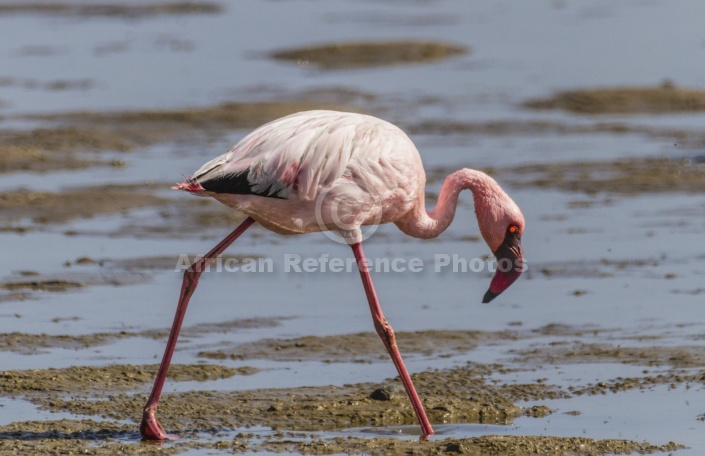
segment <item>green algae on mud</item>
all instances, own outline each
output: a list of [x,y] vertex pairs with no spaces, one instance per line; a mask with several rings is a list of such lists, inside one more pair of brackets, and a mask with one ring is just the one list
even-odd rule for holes
[[141,19],[159,16],[175,16],[197,14],[216,14],[222,12],[222,7],[219,3],[192,1],[172,2],[146,3],[137,5],[128,5],[120,3],[112,3],[108,2],[92,4],[54,2],[48,3],[24,2],[0,4],[0,15],[14,15],[23,14],[57,16],[77,17],[81,18],[100,17],[112,17],[130,19]]
[[204,447],[196,442],[174,442],[167,446],[139,441],[139,431],[132,425],[86,419],[77,420],[62,419],[58,420],[16,422],[0,427],[0,455],[69,454],[81,454],[99,456],[128,455],[168,455],[177,454],[192,448]]
[[[141,331],[128,331],[122,330],[110,332],[103,332],[78,335],[54,334],[32,334],[16,332],[0,333],[0,351],[9,351],[26,354],[34,354],[46,349],[55,348],[74,350],[98,346],[125,339],[132,338],[164,339],[168,338],[169,330],[150,329]],[[183,336],[197,337],[206,334],[216,333],[244,328],[269,328],[279,325],[280,321],[288,319],[280,316],[279,318],[258,318],[240,319],[215,323],[206,323],[193,325],[183,328],[181,332]]]
[[632,195],[654,193],[700,193],[705,186],[705,169],[688,159],[646,158],[638,159],[634,158],[606,161],[585,161],[536,164],[494,169],[494,173],[511,181],[513,185],[535,187],[592,194],[605,193],[616,193],[624,195]]
[[609,134],[616,135],[639,135],[658,140],[675,142],[680,148],[695,149],[701,149],[705,143],[705,132],[674,127],[657,127],[650,125],[642,125],[620,121],[600,121],[588,123],[574,123],[546,120],[496,120],[481,122],[473,122],[445,119],[441,120],[429,120],[403,125],[405,130],[411,134],[456,135],[483,135],[495,137],[510,136],[532,136]]
[[342,105],[335,102],[308,100],[274,102],[228,102],[212,106],[184,108],[180,109],[106,112],[82,111],[51,114],[24,116],[29,120],[38,120],[72,124],[87,124],[115,128],[124,133],[133,133],[133,139],[139,144],[139,139],[148,143],[162,141],[164,137],[173,134],[183,137],[196,131],[207,132],[218,132],[257,127],[269,121],[297,112],[318,109],[345,109]]
[[0,173],[21,171],[44,172],[59,170],[67,170],[80,169],[98,165],[118,167],[122,166],[123,162],[116,160],[103,160],[95,156],[87,156],[81,152],[91,152],[104,150],[123,151],[130,150],[134,145],[117,132],[101,129],[69,127],[59,127],[57,128],[40,128],[29,130],[0,130]]
[[[306,454],[357,453],[372,454],[442,454],[462,452],[466,454],[519,454],[536,453],[554,455],[577,454],[643,454],[661,451],[675,451],[683,446],[671,442],[662,446],[624,440],[599,440],[577,437],[485,436],[465,439],[434,437],[427,442],[384,437],[364,438],[357,437],[329,438],[305,433],[354,427],[412,425],[416,422],[414,414],[404,394],[385,401],[371,399],[370,394],[378,385],[369,383],[342,386],[265,389],[238,392],[198,391],[164,394],[159,411],[160,420],[169,432],[176,432],[183,438],[162,448],[172,454],[194,448],[206,448],[220,452],[294,451]],[[105,373],[101,369],[53,370],[26,371],[38,375],[22,390],[28,400],[47,410],[102,418],[100,422],[87,419],[14,423],[0,428],[0,452],[14,448],[38,450],[48,448],[100,454],[112,449],[117,454],[151,454],[153,447],[138,443],[137,423],[146,397],[134,393],[150,375],[139,366],[126,370],[137,378],[122,376],[103,389],[95,387]],[[522,415],[541,416],[513,404],[519,401],[564,398],[571,394],[556,386],[540,383],[527,384],[501,383],[490,380],[490,374],[503,371],[503,366],[469,364],[463,367],[412,375],[433,423],[455,422],[505,424]],[[265,436],[241,432],[224,440],[220,437],[225,432],[249,427],[264,426],[271,429]],[[57,388],[46,387],[51,376],[56,377]],[[207,371],[207,379],[224,373]],[[114,372],[121,372],[127,366],[116,366]],[[124,420],[134,421],[133,428],[125,424]]]
[[[136,389],[140,389],[154,380],[158,369],[157,365],[111,365],[99,367],[77,366],[62,368],[36,369],[20,371],[0,371],[0,389],[7,394],[23,394],[28,395],[40,393],[47,394],[90,392],[98,394],[103,393]],[[168,376],[172,381],[206,381],[227,378],[237,375],[252,375],[260,370],[253,367],[232,368],[211,364],[199,364],[189,365],[177,364],[171,366]]]
[[105,344],[116,340],[121,337],[128,337],[126,333],[95,333],[87,335],[62,335],[32,334],[15,332],[0,333],[0,351],[11,351],[16,353],[31,354],[35,354],[51,348],[72,349],[77,350]]
[[579,114],[659,114],[685,112],[705,111],[705,90],[678,88],[669,83],[665,83],[661,86],[647,87],[619,87],[575,90],[560,92],[551,97],[527,101],[523,105],[528,108],[541,110],[550,109],[560,109]]
[[309,100],[298,100],[275,102],[231,102],[211,106],[164,110],[126,111],[108,112],[85,111],[18,116],[23,120],[38,121],[48,123],[40,128],[26,129],[0,129],[0,173],[23,171],[45,172],[68,169],[78,169],[94,166],[124,166],[124,160],[104,160],[96,152],[108,151],[127,152],[137,148],[160,143],[187,141],[220,135],[239,129],[253,128],[274,119],[300,111],[315,109],[354,109],[335,102],[335,95],[331,95],[332,102]]
[[[254,342],[235,346],[231,349],[199,352],[198,356],[210,359],[244,359],[263,358],[281,361],[291,361],[314,360],[326,362],[363,362],[368,363],[374,360],[388,360],[388,356],[375,333],[366,332],[322,337],[318,336],[308,336],[290,339],[264,339]],[[429,330],[414,332],[396,332],[396,337],[401,353],[415,353],[427,356],[442,356],[446,354],[457,354],[472,350],[482,341],[495,340],[515,340],[519,335],[508,331],[489,332],[477,331],[452,331]]]
[[[164,394],[158,416],[167,430],[181,435],[183,439],[164,448],[175,454],[193,448],[205,448],[220,452],[293,451],[308,454],[329,454],[333,448],[337,452],[379,454],[406,452],[429,454],[463,451],[468,454],[525,454],[528,450],[546,454],[623,454],[674,451],[683,447],[675,443],[661,445],[621,440],[597,440],[579,437],[486,436],[465,439],[434,437],[429,443],[384,437],[364,438],[333,438],[301,433],[336,430],[354,427],[415,425],[416,418],[398,379],[389,379],[383,383],[363,383],[332,386],[260,389],[241,391],[221,391],[197,390]],[[693,368],[705,368],[705,359],[696,356],[682,357],[686,364],[673,361],[686,348],[663,351],[650,350],[607,349],[604,344],[574,343],[570,346],[557,343],[520,353],[521,363],[508,365],[469,363],[460,367],[415,373],[412,377],[433,423],[466,423],[509,424],[520,415],[540,419],[552,410],[536,402],[600,394],[610,394],[637,388],[645,391],[658,385],[705,384],[705,372]],[[0,389],[34,404],[42,410],[75,414],[78,421],[17,422],[0,428],[0,453],[9,448],[58,448],[79,451],[93,448],[98,454],[108,448],[131,454],[149,453],[149,448],[135,442],[138,438],[137,426],[146,397],[146,390],[158,366],[113,365],[104,367],[79,367],[0,372]],[[621,377],[565,387],[543,382],[499,381],[497,375],[511,378],[515,372],[539,372],[547,365],[563,365],[581,362],[626,362],[647,366],[670,366],[669,370],[639,377]],[[509,334],[485,334],[469,331],[436,337],[436,332],[424,332],[424,338],[462,344],[492,343],[503,338],[546,336],[569,338],[603,335],[620,338],[619,331],[561,325],[548,325],[538,329]],[[171,381],[204,381],[258,373],[254,368],[195,364],[173,366]],[[323,346],[336,343],[332,337],[282,340],[295,351],[307,349],[320,354],[320,360],[340,356]],[[354,334],[337,342],[345,346],[377,339],[371,334]],[[233,440],[231,433],[253,426],[272,428],[265,436],[239,433]],[[185,328],[194,332],[223,330],[222,324]],[[379,387],[396,393],[379,398],[373,394]],[[266,350],[276,342],[269,340],[261,347],[255,345],[255,352]],[[100,417],[102,421],[92,422],[81,417]],[[532,407],[524,408],[516,404],[532,402]],[[260,325],[258,321],[234,323]],[[32,436],[31,442],[22,439],[22,435]],[[425,345],[416,348],[424,354]],[[85,439],[71,437],[85,434]]]
[[347,42],[275,51],[270,56],[276,59],[292,61],[307,65],[313,65],[325,70],[371,67],[418,63],[438,60],[467,53],[468,47],[435,42],[413,41],[391,41],[387,42]]
[[566,363],[617,362],[624,364],[631,364],[650,367],[659,366],[670,366],[676,368],[705,368],[705,357],[702,353],[702,348],[698,346],[682,346],[676,347],[648,346],[630,347],[623,344],[615,345],[600,343],[567,342],[553,346],[514,351],[519,357],[516,361],[542,363],[548,361],[554,362],[559,361]]
[[29,218],[36,223],[62,223],[75,218],[88,218],[98,215],[123,212],[127,210],[172,203],[172,199],[161,197],[147,190],[151,185],[126,185],[106,185],[77,188],[56,192],[21,190],[0,193],[0,209],[9,219],[24,219]]
[[30,280],[16,281],[0,282],[0,290],[8,290],[12,291],[29,289],[30,290],[48,291],[52,292],[61,291],[65,291],[76,288],[82,287],[83,283],[74,281],[58,279],[47,279],[43,280]]
[[[156,209],[153,217],[133,220],[108,233],[112,236],[129,236],[133,237],[166,236],[180,237],[203,231],[204,227],[217,228],[234,226],[244,220],[244,215],[210,199],[190,197],[184,194],[167,196],[172,183],[143,182],[128,184],[113,184],[73,187],[56,191],[35,191],[23,189],[11,191],[0,192],[0,209],[5,217],[0,228],[9,231],[25,232],[35,229],[42,224],[45,230],[50,226],[60,225],[75,219],[87,219],[102,215],[123,214],[136,209],[152,208]],[[73,230],[64,233],[68,235],[91,234]],[[32,221],[32,226],[18,226],[17,223]]]
[[370,438],[350,437],[320,438],[315,435],[296,432],[281,432],[265,436],[249,432],[240,432],[233,438],[205,442],[183,439],[163,444],[139,442],[137,431],[129,426],[90,420],[64,420],[50,421],[26,421],[0,427],[0,454],[86,454],[98,456],[119,455],[142,455],[177,454],[191,450],[206,450],[212,452],[231,454],[266,452],[294,452],[313,455],[324,454],[360,454],[379,455],[400,454],[411,455],[424,454],[435,455],[454,454],[522,456],[528,454],[557,455],[575,454],[586,455],[611,454],[649,454],[659,452],[672,452],[685,447],[672,442],[662,445],[654,445],[644,442],[611,439],[599,440],[581,437],[486,436],[463,439],[441,439],[434,437],[427,441],[408,440],[385,437]]
[[[30,279],[24,276],[19,279],[12,276],[0,279],[0,301],[22,301],[31,299],[42,293],[61,293],[74,291],[85,287],[101,285],[118,286],[132,285],[144,282],[149,279],[146,274],[139,272],[126,270],[112,271],[107,275],[105,270],[82,271],[68,270],[64,272],[47,274],[38,273]],[[4,349],[2,342],[6,334],[0,334],[0,350]],[[67,262],[63,266],[67,268],[71,265]],[[33,350],[41,346],[33,345]]]
[[443,455],[454,454],[512,456],[524,456],[529,454],[556,455],[647,454],[674,451],[685,447],[672,442],[664,445],[654,445],[644,442],[610,439],[601,440],[579,437],[521,436],[487,436],[459,439],[430,440],[425,442],[396,439],[387,437],[371,439],[356,437],[338,437],[328,440],[301,441],[301,439],[268,440],[262,448],[277,451],[291,451],[303,454],[334,454],[338,453],[376,455],[402,454],[407,455]]
[[[405,395],[397,395],[386,401],[372,399],[370,395],[379,385],[372,382],[340,386],[264,389],[241,391],[193,391],[165,394],[160,404],[159,414],[162,424],[172,431],[180,432],[196,429],[235,429],[245,426],[264,426],[276,429],[315,431],[374,425],[413,425],[416,421],[414,411]],[[552,385],[503,384],[497,385],[486,379],[491,367],[469,365],[460,368],[417,374],[413,377],[426,406],[430,419],[435,422],[464,422],[505,424],[526,412],[513,403],[517,401],[564,397],[564,393]],[[74,380],[61,381],[56,389],[43,387],[39,380],[19,392],[26,392],[25,398],[47,410],[67,412],[84,416],[100,416],[116,420],[135,419],[144,403],[144,396],[120,391],[128,381],[139,387],[139,381],[121,378],[115,387],[109,383],[108,396],[95,394],[95,379],[85,378],[77,390],[92,393],[88,398],[84,395],[66,398],[63,391],[74,387]],[[52,371],[40,371],[41,377],[52,376]],[[43,388],[38,393],[29,394],[31,387]],[[102,371],[96,370],[99,381]]]

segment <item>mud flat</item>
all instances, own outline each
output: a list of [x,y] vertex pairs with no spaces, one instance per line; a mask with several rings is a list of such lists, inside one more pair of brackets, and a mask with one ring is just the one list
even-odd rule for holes
[[[79,169],[97,165],[123,167],[126,160],[101,158],[99,151],[128,152],[138,148],[160,143],[170,143],[215,137],[239,129],[253,128],[269,121],[295,112],[314,109],[346,109],[342,103],[307,101],[273,102],[234,102],[202,107],[195,107],[171,110],[103,112],[89,111],[21,116],[20,120],[43,123],[42,127],[26,129],[0,129],[0,173],[23,171],[46,172],[69,169]],[[336,94],[327,96],[335,100]]]
[[607,193],[615,193],[623,195],[634,195],[654,193],[700,193],[705,186],[705,169],[699,164],[687,158],[670,159],[662,158],[644,158],[607,161],[584,161],[561,163],[548,163],[493,170],[499,175],[509,178],[515,185],[583,192],[588,194]]
[[158,16],[168,16],[194,14],[216,14],[222,11],[222,7],[217,2],[180,2],[148,3],[141,5],[127,5],[116,3],[85,4],[66,2],[41,3],[37,2],[12,3],[0,5],[0,15],[20,14],[77,17],[89,18],[94,17],[110,17],[136,19],[141,18],[148,18]]
[[661,114],[685,112],[705,111],[705,90],[682,88],[677,87],[667,82],[660,86],[648,87],[639,87],[633,86],[574,90],[561,92],[547,98],[531,100],[524,103],[527,108],[543,110],[548,109],[560,109],[579,114]]
[[360,454],[383,455],[395,454],[416,455],[428,454],[435,455],[459,454],[519,456],[529,454],[561,455],[644,454],[670,452],[680,449],[679,445],[672,443],[659,446],[625,440],[596,440],[587,438],[531,437],[492,436],[464,439],[449,439],[423,442],[385,438],[370,439],[351,437],[338,437],[328,440],[317,439],[315,435],[297,432],[278,432],[272,437],[264,437],[256,433],[244,432],[238,433],[235,438],[219,440],[210,444],[183,440],[161,445],[147,442],[140,444],[124,442],[136,436],[129,426],[104,426],[102,422],[87,420],[59,420],[41,422],[26,422],[15,425],[0,427],[0,450],[5,454],[23,454],[41,452],[50,454],[139,455],[179,454],[191,450],[205,449],[223,454],[235,454],[263,452],[295,452],[303,454]]
[[[310,454],[350,453],[379,454],[620,454],[676,452],[682,444],[577,437],[490,435],[458,439],[436,436],[425,442],[401,438],[334,435],[362,428],[415,427],[415,416],[397,379],[380,382],[293,388],[265,388],[243,391],[213,391],[208,383],[191,391],[165,393],[158,415],[167,429],[184,438],[158,446],[139,442],[138,423],[157,365],[114,364],[100,367],[75,366],[58,369],[14,370],[0,372],[0,385],[7,400],[27,402],[44,414],[61,414],[62,420],[19,421],[0,427],[0,454],[31,452],[101,454],[175,454],[199,449],[224,453],[288,451]],[[530,330],[488,332],[434,330],[397,333],[402,352],[414,356],[449,358],[491,345],[525,340],[529,348],[508,351],[512,364],[476,364],[416,373],[413,378],[433,423],[512,425],[518,419],[540,420],[555,413],[545,402],[649,390],[662,385],[705,385],[705,363],[696,346],[625,346],[623,340],[613,343],[620,331],[555,326]],[[172,183],[146,183],[70,187],[53,193],[18,189],[0,194],[0,208],[15,223],[32,223],[23,229],[57,230],[71,220],[156,208],[154,220],[138,224],[133,221],[108,234],[112,236],[180,236],[188,226],[232,226],[242,217],[209,200],[166,197],[160,192]],[[302,109],[302,104],[270,105],[271,111],[255,105],[161,112],[70,113],[33,118],[51,125],[24,137],[17,130],[6,136],[22,146],[49,154],[92,157],[99,161],[101,150],[129,151],[144,144],[187,139],[188,134],[219,135],[236,125],[263,122],[246,118],[249,109],[277,117],[282,109]],[[271,375],[265,370],[242,364],[261,359],[277,363],[389,363],[375,333],[358,333],[329,337],[272,338],[241,345],[200,346],[194,355],[208,363],[174,365],[169,382],[235,382],[240,375]],[[704,181],[699,164],[682,159],[641,159],[591,162],[549,163],[492,170],[513,185],[588,193],[611,192],[625,196],[655,192],[698,192]],[[25,299],[36,292],[63,293],[100,283],[103,270],[115,270],[110,280],[145,280],[152,272],[174,267],[174,257],[162,256],[116,260],[101,258],[70,258],[66,274],[52,277],[29,270],[0,284],[8,301]],[[165,330],[116,330],[78,336],[12,333],[0,336],[0,350],[27,357],[55,350],[79,350],[129,339],[165,339]],[[539,372],[547,366],[575,365],[583,363],[612,363],[644,367],[643,376],[616,376],[596,382],[576,381],[568,386],[542,381],[507,381],[512,374]],[[540,271],[545,275],[608,277],[625,268],[648,268],[651,264],[626,259],[624,264],[604,263],[546,264]],[[536,130],[533,124],[496,123],[477,127],[467,124],[419,127],[465,133],[473,127],[492,135],[509,135]],[[198,335],[241,327],[265,327],[279,324],[276,318],[185,327],[184,335]],[[585,133],[560,124],[545,124],[542,134]],[[544,336],[561,338],[550,346],[532,347],[533,339]],[[622,128],[609,126],[586,127],[622,134]],[[606,336],[600,342],[583,340],[596,333]],[[96,234],[70,230],[67,237]],[[165,221],[179,219],[178,231]],[[114,124],[117,133],[106,134]]]
[[389,42],[347,42],[276,51],[270,55],[276,59],[292,61],[302,65],[312,65],[325,70],[388,66],[393,65],[421,63],[439,60],[459,55],[465,54],[469,51],[466,47],[443,43],[418,41],[391,41]]
[[[427,441],[385,437],[325,436],[329,433],[353,428],[415,426],[415,416],[398,378],[379,383],[362,383],[316,387],[278,388],[232,391],[197,390],[164,394],[158,414],[165,427],[183,438],[162,447],[138,442],[137,427],[148,389],[158,366],[119,364],[99,367],[75,367],[0,372],[0,386],[7,397],[29,402],[42,411],[68,413],[77,418],[40,421],[21,421],[0,427],[0,455],[22,450],[74,452],[96,454],[173,454],[200,448],[226,453],[269,451],[292,451],[308,454],[446,454],[451,453],[503,455],[544,454],[645,454],[676,451],[684,446],[671,442],[659,445],[626,440],[536,436],[489,435],[459,439],[436,436]],[[603,339],[618,338],[618,344],[575,342],[513,352],[520,357],[512,365],[468,363],[460,367],[416,373],[412,376],[432,423],[510,424],[518,418],[541,420],[555,412],[540,402],[616,393],[634,389],[646,391],[659,385],[705,385],[705,362],[694,346],[665,349],[626,348],[618,330],[603,332]],[[669,366],[668,370],[636,377],[618,377],[598,382],[562,386],[543,381],[529,383],[497,380],[517,372],[539,372],[546,366],[597,362],[631,363],[646,367]],[[589,328],[553,325],[533,331],[446,333],[442,332],[400,333],[404,351],[424,353],[424,348],[406,342],[421,339],[432,345],[470,339],[481,345],[508,339],[532,340],[547,335],[571,338],[587,335]],[[266,342],[266,346],[294,347],[307,353],[309,359],[328,360],[334,351],[349,359],[355,356],[343,348],[365,350],[364,338],[375,338],[372,333],[336,338],[314,336]],[[249,366],[231,367],[214,364],[176,364],[171,368],[169,382],[195,381],[206,382],[242,375],[255,375],[261,370]],[[224,325],[196,325],[185,332],[222,330]],[[278,354],[257,349],[248,357],[282,359]],[[268,321],[232,322],[233,326],[274,324]],[[102,335],[95,335],[95,343],[102,343]],[[249,431],[266,427],[272,431]],[[462,350],[451,343],[451,350]],[[530,406],[517,405],[534,401]]]

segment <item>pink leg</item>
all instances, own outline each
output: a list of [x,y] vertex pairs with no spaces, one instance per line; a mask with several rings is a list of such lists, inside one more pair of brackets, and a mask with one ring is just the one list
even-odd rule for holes
[[156,418],[156,412],[158,403],[184,317],[190,298],[195,290],[202,271],[220,254],[230,245],[248,228],[255,222],[250,216],[235,229],[212,250],[202,258],[187,269],[184,274],[180,296],[176,312],[163,357],[149,398],[144,408],[140,431],[143,439],[151,439],[158,440],[173,439],[178,437],[166,433]]
[[394,332],[384,316],[371,279],[368,269],[366,265],[364,253],[360,242],[351,246],[357,262],[365,291],[369,304],[375,328],[390,355],[408,395],[422,430],[424,437],[435,434],[427,417],[423,406],[416,392],[411,379],[406,369],[397,346]]

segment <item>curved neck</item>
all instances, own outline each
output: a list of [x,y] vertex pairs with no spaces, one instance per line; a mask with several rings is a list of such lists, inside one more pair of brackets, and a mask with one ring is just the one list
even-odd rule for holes
[[426,239],[436,237],[448,228],[454,217],[460,191],[467,189],[473,192],[476,213],[480,213],[483,207],[487,205],[490,195],[497,190],[498,184],[488,175],[480,171],[465,168],[457,171],[447,176],[441,189],[436,207],[428,213],[425,208],[425,194],[422,192],[414,209],[402,219],[396,222],[397,226],[405,233],[414,237]]

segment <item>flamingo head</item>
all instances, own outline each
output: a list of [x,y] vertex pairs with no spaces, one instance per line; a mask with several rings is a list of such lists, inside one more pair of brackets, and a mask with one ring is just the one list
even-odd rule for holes
[[489,287],[483,298],[482,303],[488,303],[509,287],[520,276],[524,269],[524,260],[521,239],[525,224],[523,215],[518,207],[510,197],[497,186],[498,191],[481,202],[476,200],[476,210],[482,236],[494,254],[497,261],[496,270]]

